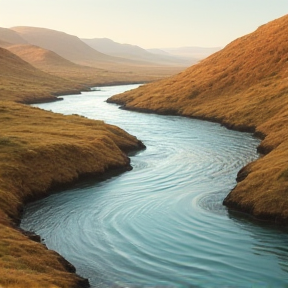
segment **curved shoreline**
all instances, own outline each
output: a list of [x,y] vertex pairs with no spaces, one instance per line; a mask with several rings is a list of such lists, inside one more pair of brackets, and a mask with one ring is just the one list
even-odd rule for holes
[[[161,111],[154,110],[152,109],[135,107],[126,105],[125,102],[120,99],[112,99],[111,98],[107,99],[108,104],[109,103],[120,105],[120,109],[133,111],[141,113],[150,113],[162,115],[178,116],[185,117],[193,119],[197,119],[221,124],[228,129],[234,130],[242,132],[253,133],[253,136],[261,140],[261,142],[257,148],[257,152],[263,156],[267,155],[275,149],[277,149],[277,147],[266,146],[263,142],[267,136],[261,130],[257,130],[257,126],[239,125],[227,122],[220,118],[214,117],[197,116],[189,115],[184,115],[180,113],[176,110],[168,109],[161,109]],[[251,172],[249,169],[250,165],[258,160],[249,163],[241,169],[238,173],[236,180],[237,184],[223,200],[223,204],[231,211],[235,211],[239,212],[244,213],[248,216],[258,221],[263,221],[272,223],[276,225],[282,225],[286,226],[288,223],[288,219],[287,215],[282,215],[278,212],[271,213],[270,211],[261,211],[257,213],[253,213],[254,205],[253,203],[246,203],[244,204],[238,201],[235,201],[233,193],[237,194],[237,187],[240,182],[244,181]]]
[[[39,243],[40,237],[32,233],[24,232],[19,228],[21,213],[25,204],[49,195],[85,179],[90,178],[101,180],[132,169],[127,152],[143,150],[145,146],[141,141],[115,126],[106,124],[102,121],[92,120],[79,116],[66,116],[19,104],[5,101],[0,103],[1,117],[3,124],[3,131],[0,141],[2,152],[0,159],[0,170],[1,174],[0,183],[0,241],[2,246],[0,261],[0,285],[7,287],[16,283],[19,287],[44,287],[51,285],[58,287],[89,287],[88,281],[77,275],[74,267],[55,251],[47,249],[45,245]],[[2,263],[1,260],[8,261],[9,265]],[[7,245],[9,250],[4,250]],[[12,268],[18,266],[22,268]]]

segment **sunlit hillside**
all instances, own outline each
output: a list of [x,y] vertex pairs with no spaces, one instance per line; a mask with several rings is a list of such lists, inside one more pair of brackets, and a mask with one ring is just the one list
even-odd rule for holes
[[[113,71],[131,72],[135,73],[140,72],[145,73],[148,67],[152,71],[154,67],[164,66],[154,61],[147,62],[142,59],[133,59],[108,55],[92,48],[76,36],[62,32],[44,28],[32,27],[24,27],[14,27],[10,29],[17,33],[22,38],[29,43],[54,52],[63,57],[77,64],[89,66],[106,69]],[[183,68],[183,64],[178,66]],[[173,67],[175,70],[175,63]],[[164,65],[166,68],[168,65]],[[178,67],[178,72],[180,71]]]
[[158,63],[155,59],[147,62],[140,59],[136,60],[109,56],[99,52],[82,42],[78,37],[61,32],[43,28],[25,27],[16,27],[15,30],[4,28],[0,28],[0,46],[11,51],[35,67],[43,71],[56,76],[75,81],[88,86],[106,85],[120,83],[151,82],[178,73],[183,70],[183,64],[176,65],[173,61],[164,65],[163,63]]
[[0,146],[0,236],[0,287],[48,287],[53,284],[58,287],[86,287],[82,279],[72,272],[76,270],[54,251],[47,250],[44,245],[30,240],[17,229],[11,220],[19,220],[23,206],[28,201],[34,200],[48,195],[52,188],[75,181],[82,176],[97,177],[107,171],[115,170],[116,168],[124,170],[130,169],[130,162],[124,151],[138,149],[144,146],[135,137],[130,135],[118,127],[106,124],[102,121],[91,120],[78,116],[66,116],[11,102],[0,101],[0,121],[1,125]]
[[20,44],[18,45],[6,46],[7,49],[35,67],[43,71],[56,76],[90,86],[94,86],[113,83],[138,82],[153,80],[158,79],[153,77],[137,75],[133,75],[125,73],[119,73],[93,67],[78,65],[68,60],[49,50],[34,45],[26,44]]
[[259,151],[268,155],[253,163],[241,171],[241,176],[237,179],[242,180],[224,202],[228,206],[247,211],[260,218],[267,218],[277,221],[288,221],[288,215],[288,163],[288,67],[288,15],[287,15],[258,28],[255,32],[235,40],[223,49],[174,77],[146,85],[132,91],[112,97],[110,101],[125,105],[126,109],[134,109],[142,111],[153,111],[158,113],[182,115],[216,121],[223,123],[229,127],[241,130],[256,131],[257,135],[262,137],[266,136],[259,147]]
[[55,97],[51,95],[57,93],[59,94],[72,93],[84,89],[84,86],[68,80],[45,73],[34,67],[6,49],[0,48],[0,77],[1,81],[0,92],[0,100],[11,100],[21,102],[29,102],[50,101],[55,100]]

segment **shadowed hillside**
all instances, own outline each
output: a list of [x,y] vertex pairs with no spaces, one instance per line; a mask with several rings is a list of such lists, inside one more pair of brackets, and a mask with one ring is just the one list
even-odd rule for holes
[[31,102],[52,101],[56,99],[52,95],[56,93],[60,94],[71,93],[84,89],[84,86],[71,81],[47,74],[37,69],[6,49],[0,48],[0,77],[1,81],[0,92],[0,100],[11,100],[19,102]]
[[132,91],[112,97],[109,101],[125,105],[126,109],[132,109],[142,111],[152,111],[165,114],[174,114],[216,121],[222,123],[231,128],[242,130],[255,131],[258,136],[265,137],[258,149],[261,153],[268,154],[241,170],[238,177],[239,183],[224,201],[227,206],[251,213],[257,217],[271,220],[288,222],[288,200],[286,196],[288,192],[288,54],[288,15],[260,27],[253,33],[237,39],[223,49],[174,77],[146,85]]

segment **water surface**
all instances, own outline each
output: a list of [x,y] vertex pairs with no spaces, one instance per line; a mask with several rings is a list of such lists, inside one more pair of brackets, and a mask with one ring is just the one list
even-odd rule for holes
[[26,208],[22,223],[22,227],[40,234],[48,247],[57,251],[76,266],[78,274],[89,279],[92,287],[245,287],[288,287],[288,234],[280,229],[254,223],[243,216],[229,213],[222,203],[223,199],[236,184],[235,177],[240,168],[257,157],[256,150],[259,141],[249,134],[228,130],[218,124],[185,118],[131,112],[119,109],[116,105],[105,103],[107,97],[138,86],[136,85],[102,87],[97,91],[86,92],[81,95],[64,96],[64,101],[36,105],[42,108],[65,114],[80,114],[90,118],[102,119],[111,124],[116,124],[140,139],[148,146],[146,150],[131,156],[133,170],[102,182],[92,181],[80,184],[73,189],[52,195],[45,199],[31,204]]

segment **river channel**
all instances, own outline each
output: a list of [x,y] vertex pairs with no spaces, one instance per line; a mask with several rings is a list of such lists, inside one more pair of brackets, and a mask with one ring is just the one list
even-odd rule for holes
[[79,95],[63,96],[64,101],[36,105],[41,108],[64,114],[78,114],[94,119],[101,119],[108,123],[119,126],[143,141],[148,148],[131,156],[132,171],[126,172],[103,181],[89,181],[80,183],[72,189],[55,194],[27,206],[20,227],[40,234],[48,248],[56,250],[75,266],[78,274],[88,279],[92,287],[173,287],[177,288],[200,287],[288,287],[288,234],[286,230],[263,223],[255,222],[243,215],[229,212],[222,204],[223,199],[236,184],[235,178],[240,168],[258,157],[256,150],[259,141],[250,134],[229,130],[219,124],[181,117],[147,114],[121,110],[117,105],[105,103],[106,99],[113,95],[138,86],[136,85],[102,87]]

